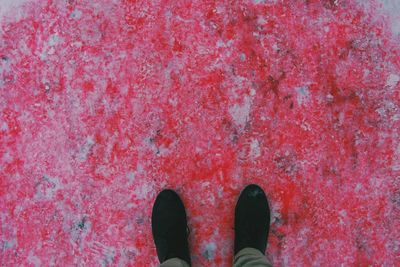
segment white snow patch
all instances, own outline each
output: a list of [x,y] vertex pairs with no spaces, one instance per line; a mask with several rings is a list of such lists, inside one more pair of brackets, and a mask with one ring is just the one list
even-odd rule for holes
[[29,254],[27,259],[29,263],[33,264],[33,266],[37,267],[42,266],[42,262],[41,262],[40,258],[38,258],[35,254],[34,256],[32,249]]
[[29,1],[27,0],[0,0],[0,19],[8,13],[14,10],[19,7],[23,4]]
[[77,156],[78,161],[82,162],[86,160],[88,156],[91,151],[92,148],[95,143],[95,142],[92,137],[88,136],[86,139],[86,140],[85,144],[81,147],[79,152]]
[[229,108],[229,112],[235,124],[237,125],[242,131],[245,126],[249,118],[250,111],[251,107],[251,99],[249,96],[245,96],[243,103],[244,104],[238,105],[240,104],[236,104]]
[[400,1],[398,0],[378,0],[382,5],[384,11],[389,18],[391,23],[392,32],[395,36],[400,34]]
[[137,175],[142,173],[143,171],[143,167],[139,162],[136,167],[136,170],[132,171],[128,171],[127,174],[127,178],[132,182],[134,181]]
[[303,86],[301,87],[296,88],[297,96],[297,102],[300,106],[310,101],[310,95],[308,86]]
[[128,171],[127,175],[126,175],[129,180],[132,181],[135,179],[135,172],[131,171]]
[[394,88],[400,80],[400,76],[395,74],[391,74],[387,77],[386,86],[387,86],[391,88]]
[[48,200],[52,199],[56,195],[57,191],[63,188],[62,184],[58,178],[56,177],[51,177],[47,175],[44,175],[41,180],[37,183],[35,187],[36,191],[35,196],[36,199],[44,200],[44,199]]
[[49,37],[48,44],[50,46],[55,46],[63,41],[62,38],[59,37],[58,34],[53,34]]
[[[375,14],[375,9],[377,9],[377,16],[374,21],[376,22],[382,19],[382,14],[384,19],[390,23],[390,29],[394,37],[400,37],[400,0],[378,0],[374,1],[358,0],[356,2],[362,7],[363,7],[366,12],[369,13]],[[379,5],[376,7],[375,2]]]
[[251,158],[254,159],[258,158],[261,154],[260,145],[258,140],[257,139],[253,139],[250,144]]
[[210,242],[212,243],[208,243],[205,247],[205,250],[203,254],[204,257],[208,259],[213,259],[215,255],[216,248],[216,244],[214,242]]
[[9,130],[9,127],[7,123],[5,122],[3,122],[0,128],[2,132],[3,131],[6,132]]
[[70,17],[74,19],[78,19],[77,20],[81,18],[82,14],[82,11],[76,9],[71,13]]
[[145,183],[141,184],[138,184],[135,188],[133,192],[133,194],[136,198],[138,200],[147,199],[151,194],[154,190],[154,184],[152,183]]

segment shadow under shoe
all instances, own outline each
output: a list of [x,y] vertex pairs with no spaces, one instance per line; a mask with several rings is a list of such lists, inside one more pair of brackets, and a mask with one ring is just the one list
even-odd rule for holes
[[191,263],[188,242],[188,229],[185,208],[179,196],[175,191],[166,189],[159,193],[154,204],[152,214],[152,229],[153,237],[156,247],[158,257],[161,263],[172,258],[179,258],[185,261],[191,266]]
[[236,254],[241,250],[245,248],[253,248],[258,249],[261,253],[265,254],[269,229],[270,219],[270,210],[267,198],[263,190],[258,186],[253,184],[247,186],[241,193],[237,202],[235,210],[235,236],[234,253]]

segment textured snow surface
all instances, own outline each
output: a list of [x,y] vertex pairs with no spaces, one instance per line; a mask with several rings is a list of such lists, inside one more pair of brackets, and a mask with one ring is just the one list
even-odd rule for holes
[[398,0],[360,1],[341,0],[173,1],[86,1],[68,0],[46,1],[22,1],[0,0],[0,261],[2,266],[157,266],[158,262],[151,234],[151,208],[157,193],[164,188],[172,188],[179,192],[188,210],[193,266],[228,266],[232,263],[234,206],[239,192],[246,184],[256,183],[264,187],[273,209],[267,253],[275,266],[400,266],[400,242],[400,5]]

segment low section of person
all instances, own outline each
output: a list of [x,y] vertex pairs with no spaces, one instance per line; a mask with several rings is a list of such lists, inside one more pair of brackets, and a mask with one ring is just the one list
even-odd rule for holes
[[[263,190],[258,185],[248,185],[241,193],[237,202],[235,210],[235,231],[234,256],[233,267],[256,267],[272,266],[265,257],[270,221],[270,211],[267,198]],[[191,261],[188,243],[188,228],[185,208],[179,196],[175,191],[167,189],[159,193],[153,206],[152,219],[152,231],[158,257],[162,267],[186,267],[191,266]]]

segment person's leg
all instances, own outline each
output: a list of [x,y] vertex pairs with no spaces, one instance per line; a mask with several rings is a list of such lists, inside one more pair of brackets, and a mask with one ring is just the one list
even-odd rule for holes
[[272,266],[266,258],[264,254],[266,249],[270,220],[270,211],[267,198],[263,190],[258,185],[248,185],[241,193],[235,208],[235,240],[234,249],[235,257],[233,267],[253,267],[257,266],[261,267],[268,266]]
[[171,190],[164,190],[158,195],[153,207],[152,216],[152,229],[153,237],[156,247],[158,257],[162,267],[188,267],[191,263],[188,242],[188,232],[186,214],[184,206],[177,193]]
[[160,267],[190,267],[190,265],[183,260],[178,258],[174,258],[170,259],[161,263]]
[[235,255],[233,267],[272,267],[272,265],[265,256],[265,255],[260,252],[259,250],[252,248],[244,248]]

